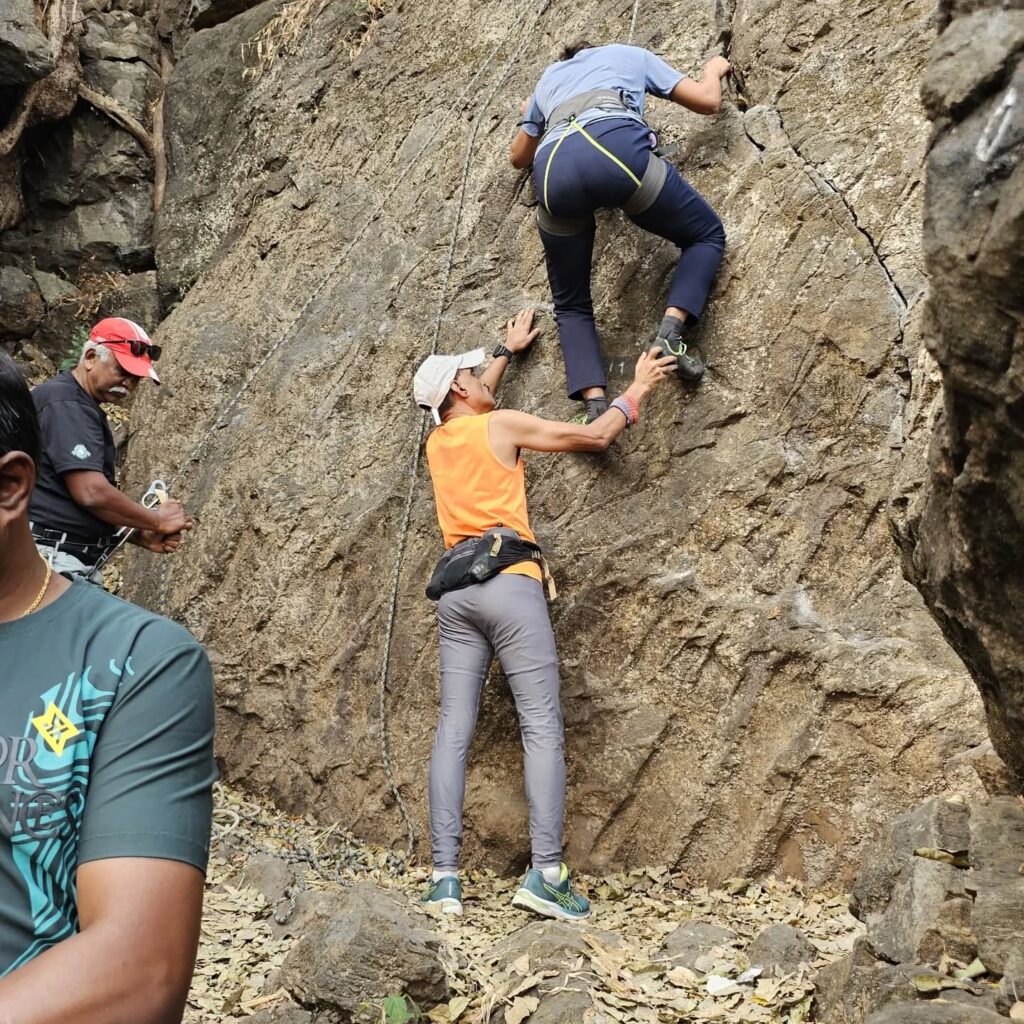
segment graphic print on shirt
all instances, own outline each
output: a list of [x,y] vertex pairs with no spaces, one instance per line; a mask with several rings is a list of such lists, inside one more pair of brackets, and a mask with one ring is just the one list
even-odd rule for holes
[[[10,972],[77,929],[77,916],[74,899],[79,830],[89,781],[90,763],[99,728],[112,704],[117,690],[102,690],[90,681],[91,666],[80,674],[74,673],[39,696],[39,706],[28,713],[24,736],[0,737],[0,786],[7,787],[7,799],[0,802],[0,836],[9,836],[14,863],[24,882],[34,926],[35,941],[7,968]],[[111,662],[110,669],[116,680],[125,670],[132,675],[129,658],[123,671]]]

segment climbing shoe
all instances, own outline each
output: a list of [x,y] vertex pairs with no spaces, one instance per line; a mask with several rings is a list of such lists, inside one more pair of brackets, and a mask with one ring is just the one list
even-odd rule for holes
[[682,380],[693,383],[700,382],[705,372],[705,366],[699,351],[683,339],[686,332],[682,319],[672,316],[665,316],[654,343],[665,354],[675,356],[677,361],[676,374]]
[[607,411],[609,407],[609,400],[604,396],[585,399],[585,423],[588,424],[593,422]]
[[547,882],[540,870],[532,868],[528,870],[522,884],[512,899],[512,905],[520,909],[529,910],[546,917],[569,920],[584,920],[590,916],[590,904],[586,899],[573,890],[567,866],[563,862],[560,866],[560,881],[555,885]]
[[462,893],[460,880],[453,876],[445,876],[435,882],[431,882],[429,887],[421,898],[421,903],[426,907],[439,907],[442,913],[447,914],[461,915],[463,911],[461,899]]

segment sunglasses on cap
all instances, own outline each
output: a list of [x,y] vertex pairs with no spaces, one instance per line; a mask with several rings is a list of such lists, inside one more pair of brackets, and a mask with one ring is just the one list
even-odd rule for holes
[[136,340],[101,341],[100,343],[107,346],[116,345],[127,345],[132,355],[137,357],[148,356],[154,362],[158,361],[162,353],[162,347],[159,345]]

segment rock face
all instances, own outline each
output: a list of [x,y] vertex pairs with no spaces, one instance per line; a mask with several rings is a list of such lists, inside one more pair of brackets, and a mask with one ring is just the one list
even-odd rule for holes
[[25,83],[43,78],[53,70],[53,64],[47,39],[36,24],[33,0],[5,0],[4,8],[0,16],[0,86]]
[[[23,210],[18,224],[0,235],[0,341],[25,360],[39,377],[50,373],[89,327],[103,315],[127,315],[155,329],[162,313],[156,287],[153,245],[153,164],[135,137],[82,101],[67,119],[27,130],[21,143]],[[160,91],[160,46],[149,7],[126,0],[86,5],[79,48],[84,84],[110,98],[148,128]],[[33,294],[23,301],[24,289],[9,287],[14,273],[35,281]],[[14,92],[0,90],[0,124],[13,103]],[[6,7],[0,18],[0,84],[3,79]],[[31,14],[32,0],[15,0],[12,17],[17,19],[22,6]],[[22,56],[25,79],[37,77],[27,55]],[[48,56],[48,41],[36,30]]]
[[[867,926],[866,937],[845,960],[830,965],[819,975],[816,1019],[827,1024],[869,1024],[927,1021],[986,1022],[995,1010],[1006,1011],[1017,993],[1024,992],[1024,878],[1020,873],[1024,835],[1024,808],[1015,797],[996,797],[987,802],[930,801],[897,819],[889,832],[867,856],[853,891],[851,909]],[[936,996],[963,1003],[958,1015],[944,1016],[935,1002],[922,1007],[921,1000]],[[955,968],[973,963],[977,957],[981,968],[967,981],[955,977]]]
[[928,304],[927,344],[942,370],[943,402],[929,453],[926,486],[904,499],[905,510],[897,519],[907,574],[919,587],[948,640],[964,660],[983,696],[993,745],[1009,767],[1019,789],[1024,783],[1024,574],[1020,554],[1024,536],[1024,493],[1020,487],[1024,465],[1024,348],[1020,324],[1024,310],[1024,161],[1024,9],[994,2],[958,3],[946,0],[940,9],[944,27],[921,90],[935,127],[928,160],[925,231],[927,264],[933,284]]
[[[712,369],[696,393],[667,386],[608,456],[530,456],[532,522],[555,567],[562,595],[551,608],[561,653],[569,764],[568,857],[582,867],[670,861],[713,879],[775,870],[815,880],[850,880],[860,851],[885,820],[943,786],[946,759],[982,738],[980,709],[969,680],[897,564],[885,510],[897,476],[920,475],[936,381],[920,343],[924,269],[919,237],[927,125],[915,97],[935,29],[931,3],[880,4],[851,22],[843,5],[812,1],[641,6],[635,38],[689,71],[723,43],[742,72],[743,88],[713,121],[653,101],[650,117],[666,141],[681,141],[680,168],[724,216],[730,247],[701,336]],[[155,240],[162,291],[180,303],[162,329],[168,387],[142,395],[129,462],[139,494],[153,474],[168,477],[202,524],[163,578],[147,555],[128,566],[129,595],[178,616],[210,646],[217,664],[220,750],[228,774],[296,809],[393,843],[404,836],[380,757],[377,686],[388,625],[388,597],[420,420],[409,388],[442,301],[441,350],[492,344],[516,307],[550,301],[527,180],[506,162],[519,102],[566,39],[622,40],[627,28],[620,5],[600,0],[540,14],[493,0],[402,6],[355,39],[350,6],[335,0],[265,68],[256,34],[284,29],[271,2],[191,37],[168,88],[171,177]],[[414,490],[385,702],[395,773],[425,846],[427,768],[436,708],[434,610],[422,590],[441,545],[423,469]],[[466,798],[466,858],[513,870],[528,856],[520,745],[512,703],[496,671],[484,694]],[[600,222],[593,280],[615,390],[659,320],[674,249],[608,214]],[[550,317],[541,343],[510,372],[502,401],[549,417],[573,416]],[[258,366],[257,377],[222,422],[219,410]],[[452,278],[439,294],[460,205]],[[461,167],[473,137],[465,204],[460,204]],[[264,365],[262,359],[296,315],[297,327]],[[200,461],[182,465],[209,430]]]
[[302,936],[290,950],[282,968],[281,981],[288,991],[305,1005],[335,1009],[360,1020],[369,1003],[404,993],[421,1005],[431,1007],[447,998],[447,982],[438,954],[441,939],[412,916],[399,898],[369,882],[359,882],[343,893],[320,893],[311,897],[304,916]]

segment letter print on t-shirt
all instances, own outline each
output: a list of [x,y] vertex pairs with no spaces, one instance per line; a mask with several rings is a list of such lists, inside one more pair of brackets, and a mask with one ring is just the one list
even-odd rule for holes
[[36,940],[9,969],[20,966],[57,941],[73,933],[76,914],[68,914],[64,903],[74,891],[78,835],[89,778],[89,766],[98,730],[113,701],[120,668],[108,689],[90,682],[91,666],[40,694],[37,706],[29,711],[23,736],[0,736],[0,792],[4,797],[0,811],[0,838],[9,837],[12,860],[28,894]]

